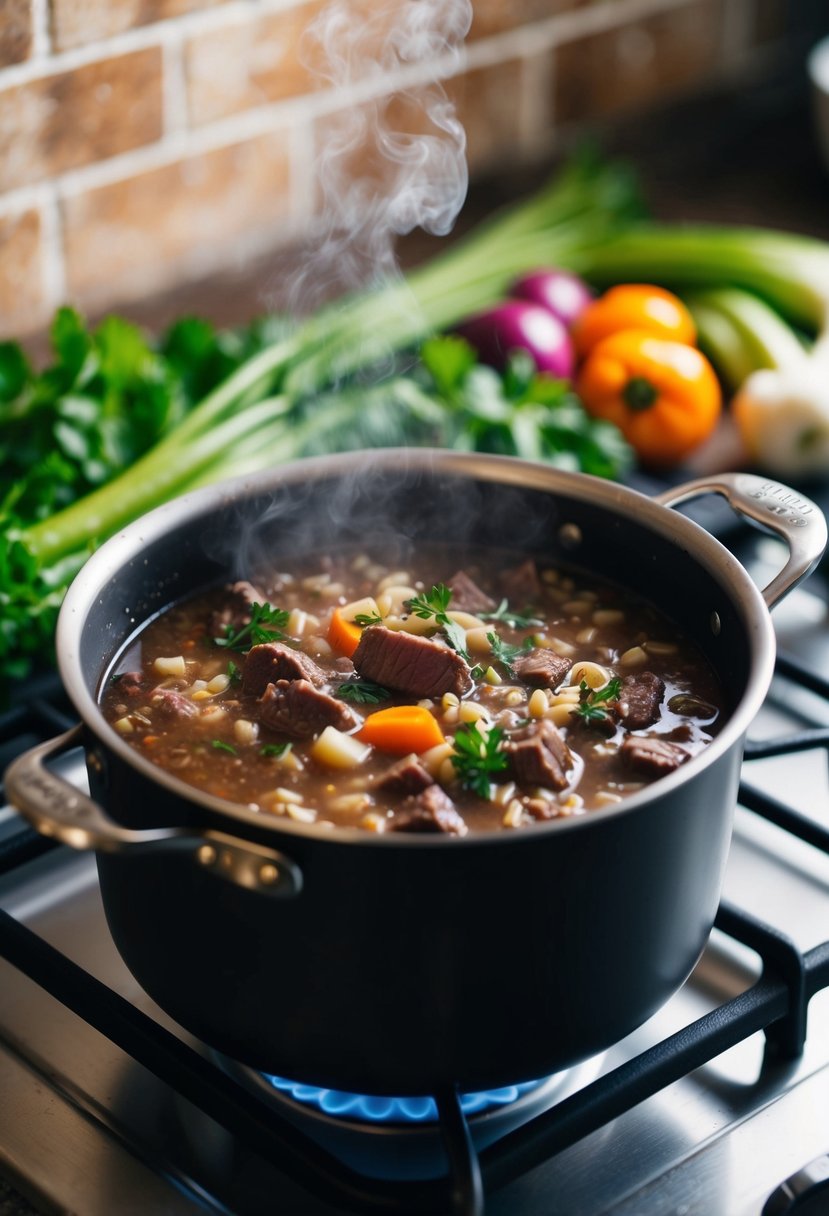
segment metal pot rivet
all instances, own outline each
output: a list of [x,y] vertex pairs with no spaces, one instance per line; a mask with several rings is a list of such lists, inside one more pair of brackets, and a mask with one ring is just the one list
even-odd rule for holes
[[259,869],[259,880],[261,884],[266,886],[273,885],[279,881],[280,876],[278,868],[272,864],[266,863]]
[[217,853],[215,847],[208,845],[201,845],[196,853],[196,857],[199,863],[207,867],[214,865],[217,859]]
[[717,637],[721,634],[721,620],[717,612],[712,612],[710,618],[710,626],[712,634]]
[[582,543],[583,536],[580,527],[573,523],[568,523],[561,526],[558,533],[560,542],[563,548],[568,549],[574,549]]

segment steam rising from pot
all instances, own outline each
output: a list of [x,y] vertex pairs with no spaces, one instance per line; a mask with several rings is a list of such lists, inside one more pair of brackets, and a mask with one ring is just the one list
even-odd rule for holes
[[301,51],[307,65],[325,85],[348,99],[339,111],[318,120],[315,177],[321,218],[314,248],[293,285],[290,306],[294,314],[310,313],[331,297],[379,284],[398,274],[395,252],[395,238],[418,227],[439,236],[450,232],[468,190],[464,131],[440,81],[456,72],[471,19],[471,0],[333,0],[307,29]]

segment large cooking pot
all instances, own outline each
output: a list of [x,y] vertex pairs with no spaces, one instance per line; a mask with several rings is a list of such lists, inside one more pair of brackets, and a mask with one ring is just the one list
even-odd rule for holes
[[[60,671],[82,725],[18,759],[5,774],[8,797],[38,829],[78,848],[95,848],[106,915],[116,945],[137,980],[164,1010],[210,1045],[257,1068],[322,1085],[384,1093],[424,1094],[452,1081],[469,1090],[546,1075],[603,1049],[640,1025],[683,983],[703,949],[716,912],[730,836],[744,736],[769,687],[776,648],[768,609],[813,567],[826,545],[826,522],[813,503],[776,483],[745,473],[691,483],[653,500],[620,485],[506,458],[444,452],[388,450],[303,461],[260,476],[202,490],[155,510],[107,542],[85,565],[66,597],[56,634]],[[103,720],[97,693],[128,637],[171,601],[199,586],[248,573],[256,557],[330,551],[350,541],[381,546],[437,538],[519,549],[605,575],[645,594],[696,640],[720,675],[731,714],[704,754],[617,806],[516,830],[456,838],[324,829],[250,811],[196,790],[139,755]],[[709,491],[724,495],[738,511],[785,539],[789,562],[762,595],[735,557],[698,525],[668,507]],[[78,793],[45,766],[48,759],[81,742],[85,748],[92,798]]]

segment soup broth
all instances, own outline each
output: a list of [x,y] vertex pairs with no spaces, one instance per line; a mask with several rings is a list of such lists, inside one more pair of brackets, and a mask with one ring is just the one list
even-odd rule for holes
[[423,831],[459,836],[475,830],[519,830],[526,825],[607,807],[685,763],[709,743],[725,717],[723,691],[700,650],[649,602],[614,584],[528,557],[466,550],[462,561],[437,545],[401,565],[387,564],[367,552],[317,556],[297,568],[205,590],[168,608],[145,627],[122,655],[101,693],[102,713],[136,751],[196,788],[260,812],[328,828],[347,826],[374,832]]

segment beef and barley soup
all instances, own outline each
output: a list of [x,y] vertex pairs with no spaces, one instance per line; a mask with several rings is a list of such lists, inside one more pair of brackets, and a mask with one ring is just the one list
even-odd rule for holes
[[476,829],[512,828],[604,807],[681,766],[711,740],[724,714],[723,692],[703,655],[661,612],[617,585],[527,559],[466,552],[462,565],[437,546],[398,568],[361,552],[309,560],[302,569],[211,589],[171,607],[148,624],[125,651],[101,695],[106,719],[137,751],[199,789],[264,813],[329,827],[344,825],[376,832],[441,832],[459,836]]

